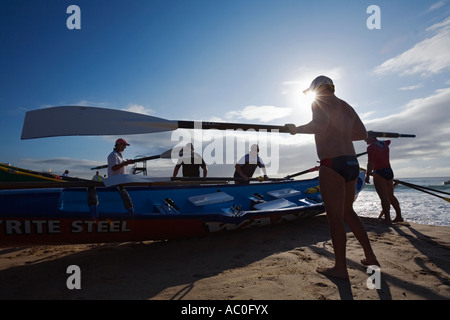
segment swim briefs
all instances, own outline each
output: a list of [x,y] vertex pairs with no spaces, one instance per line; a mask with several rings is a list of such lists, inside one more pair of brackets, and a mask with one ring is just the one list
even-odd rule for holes
[[320,161],[320,165],[332,168],[335,171],[341,175],[345,180],[347,182],[354,180],[358,177],[360,171],[359,164],[358,160],[357,160],[356,156],[341,156],[337,157],[328,159],[324,159]]
[[388,180],[390,180],[394,178],[393,170],[390,168],[383,168],[385,169],[381,169],[373,170],[374,175],[375,173],[379,175],[385,179]]

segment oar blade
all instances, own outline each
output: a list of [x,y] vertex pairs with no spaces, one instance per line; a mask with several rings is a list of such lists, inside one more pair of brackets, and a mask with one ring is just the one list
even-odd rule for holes
[[64,136],[99,135],[116,135],[139,134],[169,131],[177,129],[177,121],[173,121],[136,113],[112,109],[94,107],[74,106],[65,106],[61,107],[54,107],[29,111],[26,114],[23,127],[21,139],[30,139],[47,137]]

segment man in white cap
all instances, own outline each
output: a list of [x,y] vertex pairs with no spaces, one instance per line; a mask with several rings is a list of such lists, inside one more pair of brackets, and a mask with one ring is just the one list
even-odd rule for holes
[[124,160],[122,153],[129,145],[124,138],[120,138],[116,140],[114,150],[109,154],[108,159],[108,177],[110,177],[121,174],[126,174],[125,166],[135,163],[133,160]]
[[365,258],[360,262],[365,265],[379,265],[370,243],[367,233],[361,221],[353,209],[353,204],[357,178],[359,174],[359,164],[354,151],[353,141],[367,139],[367,132],[364,125],[352,107],[344,101],[334,95],[335,88],[332,80],[325,76],[320,76],[313,80],[309,88],[304,93],[314,92],[315,100],[312,104],[312,121],[304,125],[297,127],[293,124],[285,124],[292,134],[301,133],[314,134],[315,138],[317,154],[320,160],[319,179],[321,194],[325,205],[335,256],[335,266],[331,268],[318,268],[317,271],[327,276],[339,278],[348,279],[348,274],[346,262],[346,236],[345,221],[349,226],[364,250]]
[[[133,160],[124,160],[122,153],[130,144],[123,138],[116,139],[114,150],[109,154],[108,159],[108,177],[110,177],[122,174],[126,174],[125,166],[135,163]],[[124,186],[118,186],[117,189],[119,192],[123,202],[128,214],[134,214],[133,204],[129,195],[127,191]]]

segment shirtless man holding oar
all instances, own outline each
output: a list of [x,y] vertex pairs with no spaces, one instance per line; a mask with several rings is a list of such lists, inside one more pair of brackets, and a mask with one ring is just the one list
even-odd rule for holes
[[312,122],[297,127],[293,124],[285,124],[291,134],[299,133],[314,134],[315,138],[317,154],[320,160],[319,180],[322,197],[325,205],[335,256],[335,266],[330,268],[318,268],[317,271],[327,276],[344,279],[348,279],[348,274],[346,262],[346,237],[345,222],[347,223],[364,250],[365,258],[361,262],[365,265],[379,265],[370,243],[367,233],[361,221],[353,209],[353,205],[357,178],[359,174],[359,166],[352,141],[367,139],[367,132],[364,125],[352,107],[344,101],[336,97],[334,93],[334,85],[330,77],[320,76],[315,79],[304,93],[315,93],[315,100],[312,104]]

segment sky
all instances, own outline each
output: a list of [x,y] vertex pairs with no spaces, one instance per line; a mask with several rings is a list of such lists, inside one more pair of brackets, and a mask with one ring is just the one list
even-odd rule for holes
[[[57,106],[79,105],[130,111],[164,119],[283,125],[287,123],[304,124],[311,120],[311,101],[302,93],[317,75],[326,75],[333,79],[338,97],[348,102],[360,116],[368,130],[414,134],[416,138],[391,139],[391,163],[396,177],[450,177],[450,0],[353,1],[245,0],[134,0],[130,1],[110,0],[1,0],[0,5],[0,162],[24,168],[61,174],[68,168],[71,176],[90,178],[96,173],[89,168],[104,164],[117,138],[124,137],[131,145],[123,152],[126,158],[156,155],[186,142],[187,136],[192,137],[196,150],[207,159],[209,176],[233,176],[233,165],[255,142],[260,144],[260,154],[267,164],[269,176],[280,177],[314,167],[318,160],[312,135],[264,134],[206,130],[189,131],[180,129],[168,132],[121,136],[70,136],[20,140],[26,111]],[[148,175],[172,176],[173,164],[170,159],[147,161]],[[366,142],[354,142],[357,154],[366,151]],[[360,166],[366,167],[367,156],[360,156]],[[75,4],[80,11],[67,10]],[[69,118],[51,119],[66,122]]]

